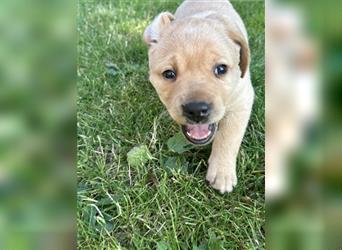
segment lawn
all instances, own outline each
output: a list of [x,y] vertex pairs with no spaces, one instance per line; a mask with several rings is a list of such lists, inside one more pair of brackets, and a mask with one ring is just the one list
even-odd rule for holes
[[[179,131],[179,127],[172,121],[148,80],[148,70],[147,49],[142,39],[142,33],[153,17],[162,11],[169,10],[173,13],[180,1],[103,0],[93,1],[80,0],[78,4],[78,69],[78,110],[77,114],[78,144],[78,162],[77,166],[78,186],[78,249],[261,249],[265,247],[264,226],[265,222],[264,187],[264,1],[231,1],[242,17],[248,29],[252,56],[252,80],[256,94],[256,98],[251,119],[238,158],[237,168],[238,184],[232,193],[222,195],[209,187],[205,181],[205,176],[210,147],[194,148],[181,153],[174,152],[167,141]],[[133,164],[126,155],[134,148],[140,146],[146,159],[143,163]]]

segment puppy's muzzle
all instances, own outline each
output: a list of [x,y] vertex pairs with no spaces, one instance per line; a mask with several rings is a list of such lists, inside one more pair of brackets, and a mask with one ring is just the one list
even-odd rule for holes
[[182,131],[186,139],[193,144],[198,145],[203,145],[208,143],[212,140],[215,133],[217,127],[216,123],[209,124],[209,119],[212,109],[212,105],[206,102],[202,101],[193,101],[182,105],[183,116],[186,118],[188,123],[181,125]]
[[186,104],[182,105],[183,113],[184,116],[191,122],[198,123],[202,123],[207,122],[211,112],[211,105],[205,102],[201,102],[190,102]]

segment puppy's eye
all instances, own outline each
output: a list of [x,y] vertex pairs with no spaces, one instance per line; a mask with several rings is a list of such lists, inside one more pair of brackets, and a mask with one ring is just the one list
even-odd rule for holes
[[220,76],[226,73],[227,71],[227,65],[221,64],[219,65],[217,65],[214,69],[214,73],[216,76]]
[[176,73],[174,71],[170,70],[167,70],[162,73],[162,74],[165,79],[170,80],[174,80],[176,77]]

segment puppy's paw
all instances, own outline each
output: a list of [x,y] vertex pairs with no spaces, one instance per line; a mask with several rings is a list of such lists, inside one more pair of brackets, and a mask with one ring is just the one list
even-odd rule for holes
[[237,178],[235,170],[235,166],[233,167],[230,166],[226,164],[224,165],[218,165],[210,163],[209,166],[206,177],[206,179],[213,188],[221,192],[222,194],[226,192],[230,192],[234,189],[233,188],[237,183]]

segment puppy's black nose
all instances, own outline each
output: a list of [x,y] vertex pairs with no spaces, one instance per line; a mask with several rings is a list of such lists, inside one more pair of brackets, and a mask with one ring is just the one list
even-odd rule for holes
[[190,102],[182,106],[183,110],[183,115],[190,120],[196,122],[201,122],[207,120],[210,114],[211,108],[209,104],[205,102]]

